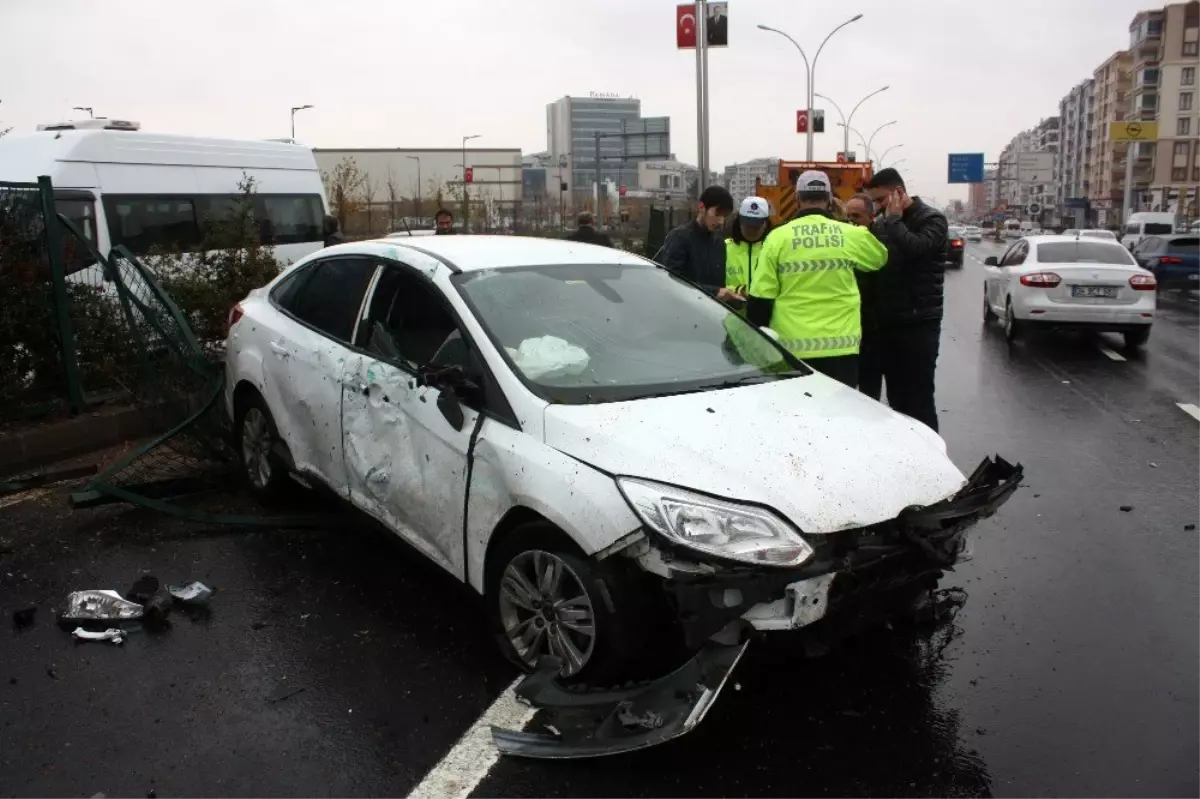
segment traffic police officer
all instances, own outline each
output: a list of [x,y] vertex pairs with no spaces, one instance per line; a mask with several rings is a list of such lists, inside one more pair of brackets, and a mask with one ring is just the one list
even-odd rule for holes
[[797,181],[796,193],[799,211],[794,219],[770,232],[751,276],[747,309],[748,320],[759,326],[768,326],[778,334],[781,345],[811,367],[851,387],[857,387],[858,355],[861,339],[860,298],[854,270],[877,271],[887,263],[887,249],[868,229],[835,220],[829,211],[833,191],[827,174],[819,171],[805,171]]
[[745,297],[752,277],[753,267],[760,257],[766,236],[770,231],[769,214],[769,204],[761,197],[751,196],[742,201],[732,227],[731,236],[725,239],[726,253],[726,288]]

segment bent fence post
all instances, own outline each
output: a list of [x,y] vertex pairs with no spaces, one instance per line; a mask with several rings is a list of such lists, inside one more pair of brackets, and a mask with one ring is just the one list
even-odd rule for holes
[[69,408],[72,414],[78,414],[83,410],[84,402],[75,338],[68,307],[69,300],[62,257],[62,240],[60,235],[51,179],[47,176],[38,176],[38,185],[44,222],[44,229],[53,289],[57,333],[60,340],[60,351],[65,378]]

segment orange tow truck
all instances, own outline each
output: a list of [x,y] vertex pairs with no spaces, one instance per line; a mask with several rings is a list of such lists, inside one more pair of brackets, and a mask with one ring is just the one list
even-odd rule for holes
[[764,185],[760,179],[756,179],[755,194],[769,201],[772,214],[770,218],[772,224],[777,225],[794,217],[797,211],[795,185],[800,173],[809,170],[824,171],[831,181],[834,196],[845,204],[855,193],[861,192],[865,183],[871,179],[873,172],[871,162],[828,162],[784,161],[780,160],[775,185]]

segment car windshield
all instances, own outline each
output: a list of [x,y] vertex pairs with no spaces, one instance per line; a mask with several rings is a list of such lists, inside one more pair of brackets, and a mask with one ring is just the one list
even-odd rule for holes
[[1059,264],[1088,263],[1122,265],[1135,265],[1136,262],[1126,249],[1118,244],[1111,244],[1098,241],[1077,241],[1045,243],[1037,245],[1037,261],[1044,264]]
[[1087,237],[1100,239],[1115,240],[1116,236],[1111,231],[1103,230],[1084,230],[1081,235]]
[[551,402],[581,404],[638,399],[810,374],[808,369],[737,314],[655,265],[590,264],[497,269],[463,273],[452,279],[491,339],[530,389]]
[[1194,237],[1184,237],[1182,238],[1175,238],[1168,241],[1168,251],[1173,252],[1187,252],[1195,255],[1200,247],[1200,238]]

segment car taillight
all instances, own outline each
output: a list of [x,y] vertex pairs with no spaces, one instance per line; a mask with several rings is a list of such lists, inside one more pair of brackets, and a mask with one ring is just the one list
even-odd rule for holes
[[1150,275],[1145,275],[1137,274],[1130,277],[1129,282],[1130,287],[1135,290],[1155,290],[1157,287],[1157,282],[1154,276]]
[[1170,256],[1163,256],[1159,258],[1159,262],[1163,264],[1182,264],[1182,259],[1178,257]]
[[963,243],[961,239],[955,239],[951,241],[951,247],[962,247]]
[[1025,286],[1047,288],[1058,286],[1061,282],[1061,278],[1057,274],[1050,272],[1026,274],[1020,277],[1020,283]]
[[244,311],[241,304],[237,303],[231,310],[228,317],[228,326],[230,329],[244,316]]

